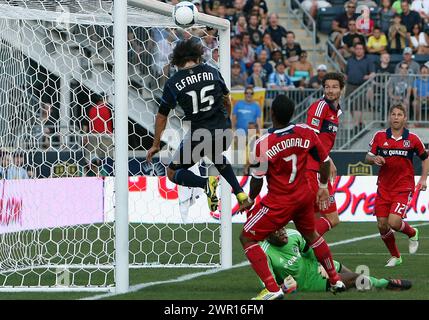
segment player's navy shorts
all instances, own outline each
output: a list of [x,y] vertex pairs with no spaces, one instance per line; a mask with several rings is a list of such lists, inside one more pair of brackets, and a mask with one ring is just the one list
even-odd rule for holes
[[[327,209],[323,210],[321,210],[316,202],[314,202],[314,210],[315,212],[319,212],[323,215],[332,213],[337,211],[337,208],[335,198],[335,191],[330,181],[328,181],[329,201],[329,205]],[[307,170],[306,173],[306,177],[311,189],[314,193],[315,194],[317,194],[319,187],[319,185],[318,172],[317,172],[313,170]]]
[[222,152],[226,151],[232,143],[233,137],[233,133],[231,129],[217,129],[214,133],[201,136],[192,135],[191,131],[187,133],[175,153],[172,160],[169,165],[169,168],[174,170],[183,169],[187,169],[191,167],[205,156],[211,160],[215,164],[225,164],[225,161]]
[[375,200],[375,208],[374,215],[377,217],[383,217],[387,218],[391,214],[399,215],[403,219],[405,219],[407,215],[408,206],[413,196],[413,192],[407,191],[399,192],[389,191],[385,189],[379,187],[377,190],[377,194]]
[[269,208],[263,204],[265,197],[248,212],[247,220],[243,227],[243,235],[248,238],[258,241],[264,240],[267,236],[281,228],[291,221],[293,220],[298,231],[303,235],[310,234],[315,230],[314,196],[311,192],[305,192],[298,195],[299,201],[297,201],[297,195],[292,195],[286,199],[276,208]]

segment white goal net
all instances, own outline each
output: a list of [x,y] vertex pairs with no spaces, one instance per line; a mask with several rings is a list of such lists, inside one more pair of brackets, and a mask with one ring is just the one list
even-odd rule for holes
[[[115,212],[117,208],[115,147],[118,139],[115,135],[119,109],[115,102],[115,67],[114,4],[111,0],[27,1],[0,1],[0,277],[0,290],[54,289],[61,290],[108,290],[115,287],[115,235]],[[186,30],[175,27],[170,16],[143,9],[128,3],[128,71],[128,154],[128,210],[129,228],[128,255],[130,267],[218,267],[221,263],[221,225],[218,213],[209,213],[204,194],[172,185],[165,176],[165,169],[186,128],[180,108],[170,114],[167,128],[177,133],[162,142],[163,150],[151,165],[145,161],[146,150],[151,146],[155,119],[164,83],[175,71],[167,62],[176,41],[189,37],[197,37],[204,45],[206,62],[219,68],[219,30],[198,25]],[[206,175],[205,163],[195,169]],[[155,3],[151,0],[131,3]]]

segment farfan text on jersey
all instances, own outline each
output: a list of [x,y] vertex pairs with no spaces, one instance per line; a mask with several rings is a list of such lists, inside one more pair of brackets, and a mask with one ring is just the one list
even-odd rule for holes
[[187,76],[179,81],[175,83],[176,88],[180,91],[184,89],[186,86],[194,84],[203,81],[207,81],[214,80],[214,76],[213,73],[209,72],[201,72],[199,73]]

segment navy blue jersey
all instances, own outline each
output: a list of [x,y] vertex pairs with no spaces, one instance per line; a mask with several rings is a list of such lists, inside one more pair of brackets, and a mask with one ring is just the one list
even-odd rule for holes
[[224,105],[223,96],[229,93],[223,78],[218,70],[206,64],[199,64],[189,68],[181,69],[172,76],[166,83],[164,87],[161,103],[161,107],[165,107],[173,109],[178,105],[182,108],[185,114],[185,120],[191,121],[191,130],[193,131],[200,128],[204,128],[213,131],[216,129],[224,129],[230,126],[228,119],[229,119],[226,109]]

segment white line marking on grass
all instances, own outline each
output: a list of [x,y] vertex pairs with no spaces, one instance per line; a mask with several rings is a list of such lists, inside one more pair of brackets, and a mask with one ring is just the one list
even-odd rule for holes
[[[381,235],[378,233],[377,233],[370,235],[366,236],[353,238],[336,242],[329,244],[329,247],[332,247],[344,244],[352,243],[355,242],[368,239],[375,238],[379,237]],[[411,226],[415,227],[429,225],[429,223],[427,222],[422,223],[413,225]]]
[[[129,290],[126,294],[134,292],[150,287],[158,285],[174,283],[178,283],[194,279],[203,276],[213,274],[220,272],[242,267],[249,265],[249,261],[244,261],[235,265],[234,265],[229,269],[213,269],[201,272],[188,274],[180,276],[174,279],[159,281],[144,283],[139,284],[130,286]],[[356,242],[363,240],[379,237],[379,233],[361,237],[357,237],[349,239],[336,242],[329,244],[329,247],[332,247],[345,244]],[[80,299],[81,300],[97,300],[111,297],[119,295],[115,293],[108,293],[104,294],[96,295]],[[429,225],[429,222],[422,223],[413,225],[414,226],[422,226]]]
[[[129,290],[126,294],[138,291],[145,288],[157,285],[174,283],[187,281],[203,276],[217,273],[221,271],[225,271],[245,266],[249,264],[248,261],[244,261],[235,265],[234,265],[229,269],[213,269],[201,272],[196,273],[192,273],[180,276],[178,278],[174,279],[144,283],[130,286]],[[97,296],[87,297],[79,300],[96,300],[114,296],[118,295],[115,293],[105,293],[107,294],[95,295]]]
[[[334,254],[335,256],[344,255],[351,255],[366,256],[381,255],[390,256],[390,254],[388,253],[350,253],[341,253],[335,252]],[[401,256],[429,256],[429,253],[417,253],[413,254],[405,253],[401,253]]]

